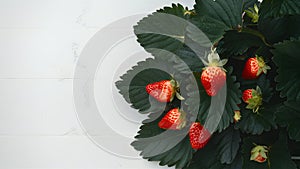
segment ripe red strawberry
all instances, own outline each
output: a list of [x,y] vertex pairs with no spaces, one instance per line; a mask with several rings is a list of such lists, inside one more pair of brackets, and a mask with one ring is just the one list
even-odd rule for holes
[[262,94],[260,89],[257,85],[256,91],[255,89],[248,89],[243,92],[242,99],[244,102],[248,104],[246,108],[248,109],[252,109],[255,112],[257,112],[259,108],[262,104]]
[[146,88],[147,93],[149,94],[157,100],[161,102],[171,102],[176,94],[176,96],[178,99],[183,100],[184,98],[178,93],[179,89],[178,83],[174,80],[173,79],[171,80],[163,80],[158,82],[152,83],[147,85]]
[[249,103],[249,99],[253,98],[252,97],[252,94],[254,90],[255,89],[248,89],[244,91],[242,96],[242,100],[246,103]]
[[191,126],[189,132],[189,136],[191,145],[193,149],[200,149],[204,147],[208,142],[211,136],[211,133],[198,122],[194,122]]
[[202,72],[201,79],[202,84],[204,87],[206,91],[209,96],[215,96],[218,92],[224,85],[226,81],[226,74],[222,68],[214,66],[209,66],[211,67],[206,67],[204,71]]
[[185,112],[179,110],[179,108],[173,108],[175,109],[171,109],[161,120],[158,124],[159,127],[163,129],[167,129],[176,130],[184,128],[186,124],[186,116]]
[[265,62],[262,57],[255,56],[257,57],[250,58],[247,60],[242,73],[242,77],[245,79],[255,79],[263,73],[265,73],[266,74],[269,69],[271,69],[267,64],[266,66]]
[[216,51],[212,51],[212,53],[208,55],[208,63],[204,61],[203,62],[206,66],[203,71],[201,75],[201,82],[206,92],[209,96],[215,96],[218,92],[224,85],[226,81],[226,71],[223,67],[227,62],[227,60],[226,59],[220,60],[220,59],[217,53],[214,52]]

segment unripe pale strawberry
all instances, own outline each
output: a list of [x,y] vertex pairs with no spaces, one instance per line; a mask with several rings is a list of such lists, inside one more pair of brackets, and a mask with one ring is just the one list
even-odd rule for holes
[[261,163],[265,162],[266,161],[268,157],[267,158],[268,148],[265,146],[260,146],[258,145],[254,147],[251,151],[251,155],[250,160],[255,161]]

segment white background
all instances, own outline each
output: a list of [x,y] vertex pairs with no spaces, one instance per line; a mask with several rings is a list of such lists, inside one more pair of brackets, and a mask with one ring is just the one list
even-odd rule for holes
[[73,102],[72,85],[73,71],[82,48],[97,31],[108,24],[123,17],[143,13],[148,13],[165,5],[169,5],[173,2],[179,2],[190,7],[194,2],[190,0],[62,0],[0,0],[0,77],[0,169],[23,168],[138,168],[159,168],[158,163],[137,159],[133,160],[117,157],[107,153],[92,143],[83,133],[77,120]]

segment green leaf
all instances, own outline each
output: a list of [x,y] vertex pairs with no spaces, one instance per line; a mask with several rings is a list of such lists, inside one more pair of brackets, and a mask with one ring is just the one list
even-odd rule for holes
[[183,7],[182,5],[178,3],[179,4],[174,4],[173,2],[172,7],[165,7],[162,9],[157,10],[157,12],[162,13],[170,14],[173,15],[183,18],[187,18],[187,17],[186,13],[188,9]]
[[[207,37],[212,43],[216,43],[223,35],[226,30],[229,30],[224,23],[221,22],[208,16],[204,16],[198,17],[200,16],[195,16],[190,19],[191,24],[192,23],[200,29]],[[192,39],[197,37],[194,36],[194,32],[192,30],[188,30],[187,34],[187,38],[188,37]]]
[[288,15],[293,15],[300,14],[300,1],[298,0],[265,0],[261,3],[260,10],[260,18],[263,19],[269,17],[278,17]]
[[221,41],[220,47],[219,45],[218,47],[219,51],[227,56],[231,56],[233,55],[235,56],[244,54],[249,48],[254,47],[259,47],[264,45],[264,43],[261,38],[252,34],[245,32],[241,32],[234,30],[229,30],[231,31],[227,31],[224,35],[224,37]]
[[230,29],[237,28],[238,25],[242,25],[242,15],[244,3],[244,1],[240,0],[214,0],[216,1],[210,0],[196,0],[196,4],[194,7],[197,13],[200,17],[205,16],[207,16],[218,21],[223,23],[226,27]]
[[259,113],[255,113],[251,110],[242,108],[244,109],[241,110],[241,116],[242,116],[241,120],[237,123],[236,123],[235,127],[240,129],[242,132],[254,134],[260,134],[264,132],[265,131],[269,131],[273,128],[271,127],[275,128],[277,127],[275,121],[275,111],[277,110],[277,106],[271,105],[266,105],[268,106],[261,107],[258,112]]
[[[171,52],[176,55],[188,65],[192,70],[200,69],[204,66],[198,56],[203,56],[205,51],[207,51],[207,48],[200,49],[198,46],[196,47],[197,51],[195,49],[191,50],[190,46],[196,45],[196,42],[189,41],[187,33],[187,25],[190,28],[197,28],[186,20],[189,16],[186,15],[187,10],[180,5],[173,4],[172,7],[166,7],[140,20],[136,26],[134,26],[134,32],[138,38],[138,42],[143,46],[146,51],[150,53],[155,57],[164,57],[158,50]],[[182,70],[185,71],[190,71],[188,70]],[[208,50],[211,46],[210,44]],[[198,52],[197,54],[194,52]]]
[[217,157],[218,155],[218,150],[214,147],[218,146],[212,142],[210,142],[202,149],[197,151],[194,155],[189,166],[188,166],[183,169],[242,169],[242,162],[241,155],[239,154],[237,154],[235,159],[234,160],[231,164],[222,164]]
[[232,163],[230,164],[224,165],[226,166],[222,169],[242,169],[243,164],[243,160],[241,155],[239,152],[236,156],[236,157]]
[[160,161],[160,165],[176,166],[176,168],[181,168],[187,165],[191,159],[193,154],[193,150],[190,145],[188,136],[186,136],[188,131],[185,129],[177,131],[166,131],[158,127],[158,123],[162,117],[166,112],[159,117],[156,113],[152,113],[147,120],[142,123],[144,123],[141,127],[139,133],[135,138],[138,139],[131,144],[136,150],[141,151],[141,156],[146,159],[150,161]]
[[271,147],[269,156],[270,160],[270,169],[297,169],[297,167],[293,161],[292,161],[290,153],[288,149],[287,142],[287,138],[284,131],[283,133],[280,133],[279,140]]
[[266,18],[259,21],[258,26],[259,31],[263,34],[268,42],[272,44],[279,42],[290,39],[292,37],[296,38],[300,36],[300,15],[287,15],[289,16],[285,16],[277,18]]
[[272,43],[282,42],[283,40],[287,40],[293,37],[296,38],[300,36],[300,1],[296,0],[264,0],[261,5],[260,10],[260,17],[258,25],[258,29],[264,34],[268,42]]
[[192,158],[193,156],[193,151],[194,151],[190,146],[189,138],[187,136],[186,138],[172,149],[158,156],[149,158],[149,161],[160,161],[159,165],[163,165],[161,166],[168,165],[169,167],[173,166],[176,166],[176,168],[181,168],[187,165]]
[[288,41],[285,41],[281,43],[274,45],[275,49],[271,51],[274,55],[274,59],[273,59],[275,63],[278,67],[278,75],[275,80],[278,82],[276,88],[279,92],[280,90],[280,96],[283,97],[287,97],[288,100],[293,100],[300,101],[300,65],[299,67],[300,59],[300,47],[299,49],[300,44],[300,40],[292,40]]
[[285,102],[276,113],[276,121],[282,126],[286,126],[289,134],[289,137],[294,140],[300,141],[300,102],[290,101],[289,102]]
[[259,78],[257,82],[257,84],[261,90],[261,91],[263,94],[263,101],[267,103],[269,102],[273,95],[273,88],[271,86],[269,78],[268,80],[265,74],[262,74]]
[[148,118],[142,122],[143,124],[140,128],[139,132],[138,130],[138,135],[137,135],[134,137],[138,139],[141,138],[148,138],[153,137],[162,133],[164,130],[158,127],[158,123],[162,117],[166,114],[166,111],[162,112],[164,113],[154,112],[148,115]]
[[210,0],[196,0],[196,4],[194,7],[197,13],[196,17],[192,18],[192,22],[199,28],[204,32],[211,41],[213,43],[217,42],[223,35],[227,30],[235,29],[242,25],[242,14],[245,8],[255,3],[254,0],[214,0],[216,1]]
[[230,127],[228,128],[216,136],[215,141],[216,146],[217,144],[218,155],[220,159],[221,163],[231,164],[234,160],[235,159],[237,154],[238,154],[239,146],[241,140],[240,136],[240,132],[232,127]]
[[[220,132],[228,127],[233,120],[234,112],[235,110],[239,110],[239,107],[237,105],[241,103],[241,92],[239,89],[239,84],[236,80],[235,76],[232,75],[232,69],[230,66],[227,70],[226,90],[224,87],[221,91],[220,89],[218,96],[214,96],[214,100],[210,99],[213,97],[208,96],[200,81],[201,73],[195,73],[194,75],[200,89],[196,91],[193,89],[187,88],[188,95],[185,103],[188,107],[188,111],[193,112],[198,112],[198,119],[201,124],[207,124],[208,129],[212,129],[209,131],[214,132],[216,129]],[[200,103],[193,101],[200,96]],[[227,96],[224,98],[222,94],[224,94]],[[225,103],[224,103],[223,99],[225,99]],[[223,101],[223,107],[221,103],[222,103]]]
[[173,4],[172,7],[166,7],[140,20],[136,26],[134,26],[134,32],[138,39],[138,41],[145,49],[147,51],[152,48],[162,49],[167,50],[173,52],[179,48],[181,48],[183,45],[185,33],[185,29],[187,25],[187,23],[184,18],[186,18],[185,14],[186,10],[179,4]]
[[[189,69],[187,69],[187,66],[180,64],[177,63],[179,62],[173,61],[176,63],[175,67],[179,72],[184,73],[190,72],[193,71],[197,71],[201,70],[204,66],[203,62],[200,59],[195,52],[190,49],[189,47],[185,46],[183,46],[183,47],[177,50],[176,50],[174,54],[178,56],[178,58],[179,58],[187,64]],[[203,50],[199,50],[205,52],[206,51],[204,48]],[[203,54],[204,56],[204,53]]]
[[289,16],[287,17],[288,23],[288,27],[286,29],[288,36],[289,34],[289,39],[291,38],[295,38],[300,37],[300,15],[292,15],[294,16]]
[[[191,18],[190,21],[194,24],[209,38],[212,43],[216,43],[223,36],[226,31],[239,28],[242,24],[242,14],[244,10],[250,7],[254,7],[252,6],[259,1],[255,0],[214,0],[216,1],[210,0],[196,0],[195,10],[197,11],[197,16]],[[191,35],[186,35],[191,37]]]
[[190,165],[183,169],[222,169],[223,167],[223,166],[216,157],[217,156],[217,152],[214,146],[216,146],[210,142],[204,147],[204,148],[197,151],[194,155]]

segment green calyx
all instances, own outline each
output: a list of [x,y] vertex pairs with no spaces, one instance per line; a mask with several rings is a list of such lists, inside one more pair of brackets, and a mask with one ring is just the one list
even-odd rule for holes
[[180,130],[181,129],[185,127],[187,122],[186,118],[186,114],[183,110],[179,110],[180,114],[180,116],[178,120],[179,120],[179,124],[176,128]]
[[204,60],[202,60],[202,61],[206,67],[218,67],[222,68],[222,70],[226,72],[226,71],[223,67],[228,61],[228,59],[223,59],[221,60],[218,54],[217,52],[216,54],[216,49],[217,48],[213,49],[212,48],[211,53],[208,54],[207,58],[208,62],[207,62]]
[[259,68],[257,74],[258,77],[261,73],[267,74],[267,71],[271,69],[271,67],[267,65],[266,64],[263,58],[259,56],[256,55],[256,60],[257,58]]
[[184,13],[185,17],[187,15],[193,16],[191,15],[196,15],[196,14],[195,10],[185,10]]
[[246,11],[245,9],[245,13],[248,14],[246,15],[252,19],[251,21],[254,23],[257,23],[259,19],[259,9],[257,5],[255,3],[253,8],[248,8]]
[[248,106],[247,104],[246,108],[249,109],[253,110],[253,112],[257,113],[259,109],[259,108],[262,104],[262,94],[261,89],[257,86],[256,90],[254,89],[252,89],[252,98],[248,99]]
[[173,77],[170,81],[170,82],[174,89],[174,92],[172,98],[170,100],[171,102],[174,98],[175,95],[179,100],[184,100],[185,98],[180,95],[180,85]]

